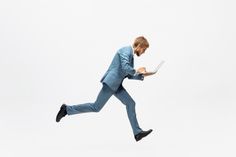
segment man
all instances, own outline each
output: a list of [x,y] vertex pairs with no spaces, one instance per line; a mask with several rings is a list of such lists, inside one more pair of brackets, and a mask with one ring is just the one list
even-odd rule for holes
[[143,80],[145,76],[151,75],[150,73],[146,73],[145,67],[138,68],[137,70],[134,69],[133,56],[135,53],[137,56],[141,56],[149,46],[147,39],[142,36],[136,38],[132,46],[124,47],[118,50],[113,59],[107,71],[104,75],[101,80],[103,86],[97,97],[96,101],[93,103],[87,103],[76,105],[71,106],[63,104],[60,109],[56,117],[56,122],[59,122],[64,116],[88,112],[99,112],[111,96],[113,95],[119,99],[126,107],[127,112],[128,116],[133,132],[136,141],[138,141],[152,132],[152,129],[147,131],[143,131],[140,127],[136,118],[135,106],[135,102],[128,93],[122,85],[123,80],[127,77],[130,79]]

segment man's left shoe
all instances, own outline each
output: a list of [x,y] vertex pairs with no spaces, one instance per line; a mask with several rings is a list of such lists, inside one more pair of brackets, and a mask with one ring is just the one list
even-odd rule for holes
[[142,131],[136,135],[135,136],[135,140],[137,141],[141,140],[141,139],[149,134],[154,130],[150,129],[147,131]]
[[60,108],[60,109],[56,117],[56,122],[59,122],[63,117],[67,115],[66,106],[64,103]]

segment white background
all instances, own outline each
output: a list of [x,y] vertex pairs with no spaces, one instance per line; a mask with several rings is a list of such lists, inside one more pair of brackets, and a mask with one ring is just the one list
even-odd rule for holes
[[[92,0],[81,1],[75,0],[11,0],[5,1],[1,0],[0,5],[0,149],[1,156],[7,157],[78,156],[147,156],[176,157],[199,157],[220,156],[235,157],[236,139],[236,102],[235,47],[236,39],[235,2],[231,0],[167,0],[163,1],[149,0],[121,0],[117,1],[105,0],[96,1]],[[145,130],[152,128],[154,132],[139,142],[134,140],[124,106],[116,98],[112,97],[101,112],[77,115],[64,118],[60,123],[55,123],[55,117],[62,103],[66,103],[70,105],[94,101],[101,87],[99,81],[108,67],[117,49],[132,43],[134,38],[142,34],[150,41],[150,47],[143,56],[135,59],[135,66],[145,66],[150,69],[163,60],[167,61],[157,75],[145,78],[144,82],[125,80],[124,86],[136,102],[136,110],[140,125]]]

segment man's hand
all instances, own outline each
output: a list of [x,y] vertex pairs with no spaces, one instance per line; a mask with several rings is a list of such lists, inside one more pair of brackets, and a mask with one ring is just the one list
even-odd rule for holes
[[156,74],[152,72],[147,72],[145,67],[141,67],[137,69],[136,72],[143,75],[144,77],[152,75]]
[[137,69],[136,72],[140,74],[142,74],[146,73],[146,68],[145,67],[141,67]]
[[143,73],[143,75],[144,77],[156,74],[152,72],[147,72]]

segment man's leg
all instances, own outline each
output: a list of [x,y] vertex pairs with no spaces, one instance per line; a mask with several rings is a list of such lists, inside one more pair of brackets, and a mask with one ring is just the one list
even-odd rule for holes
[[136,116],[135,107],[135,102],[125,89],[124,89],[122,85],[121,85],[117,91],[114,95],[125,105],[126,105],[126,108],[129,120],[132,127],[132,128],[134,135],[136,135],[142,131],[142,130],[139,126]]
[[105,104],[113,94],[114,92],[105,84],[103,84],[103,86],[97,97],[96,101],[93,103],[87,103],[76,105],[70,106],[66,106],[66,110],[68,115],[79,114],[79,113],[92,112],[99,112]]

